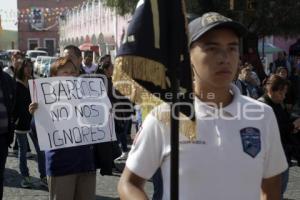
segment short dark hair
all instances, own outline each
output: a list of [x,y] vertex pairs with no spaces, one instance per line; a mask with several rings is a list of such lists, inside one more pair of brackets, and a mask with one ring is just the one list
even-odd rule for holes
[[114,65],[110,62],[106,62],[102,63],[100,68],[104,70],[107,70],[110,66]]
[[288,68],[287,67],[283,67],[281,66],[276,69],[276,74],[279,74],[281,70],[285,70],[287,73],[288,75]]
[[286,80],[278,75],[274,74],[272,75],[268,78],[266,82],[265,87],[269,87],[271,91],[273,91],[274,92],[283,90],[285,86],[289,86],[290,84],[288,80]]
[[91,51],[84,51],[84,58],[88,57],[93,58],[93,52]]
[[75,55],[77,56],[75,57],[79,57],[77,58],[82,57],[81,52],[81,51],[77,46],[73,45],[68,45],[64,47],[64,50],[73,50]]
[[16,72],[15,77],[20,80],[24,80],[25,76],[24,78],[24,68],[28,66],[30,66],[32,69],[32,76],[33,74],[33,64],[31,60],[27,58],[23,60],[21,67],[18,68]]
[[98,67],[96,71],[96,74],[105,74],[105,70],[106,70],[111,66],[112,66],[114,65],[110,62],[103,62],[99,64],[98,63]]
[[111,61],[111,55],[110,54],[106,54],[102,56],[101,56],[98,62],[98,64],[102,64],[105,59],[108,58],[110,59],[110,63]]

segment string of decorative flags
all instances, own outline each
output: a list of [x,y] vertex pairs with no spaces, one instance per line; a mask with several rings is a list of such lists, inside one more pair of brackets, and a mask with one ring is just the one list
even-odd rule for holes
[[55,23],[47,27],[42,28],[37,26],[38,25],[32,24],[31,23],[31,27],[36,30],[39,31],[47,31],[58,25],[58,21],[55,22]]
[[13,24],[22,23],[35,23],[35,20],[39,19],[43,19],[43,21],[51,22],[55,22],[64,12],[70,9],[69,7],[58,7],[54,8],[36,7],[32,7],[30,8],[15,10],[10,10],[0,9],[0,13],[2,21],[2,23],[15,23]]
[[24,23],[29,23],[32,28],[38,30],[43,31],[48,30],[58,25],[59,18],[69,11],[74,10],[78,10],[84,8],[89,8],[82,5],[84,4],[77,6],[71,8],[69,7],[57,7],[53,8],[41,7],[33,7],[16,10],[11,9],[11,10],[0,9],[1,23],[3,24],[7,23],[16,25]]

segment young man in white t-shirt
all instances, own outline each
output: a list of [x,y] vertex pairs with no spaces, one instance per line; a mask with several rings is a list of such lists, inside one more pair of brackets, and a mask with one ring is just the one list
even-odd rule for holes
[[[179,142],[179,200],[257,200],[261,199],[280,200],[280,174],[287,169],[287,165],[280,140],[276,119],[271,108],[247,97],[241,95],[237,87],[231,84],[237,71],[239,59],[239,40],[246,30],[242,25],[217,13],[207,13],[196,19],[189,24],[190,40],[190,52],[195,78],[195,110],[197,129],[196,139],[192,141],[180,133]],[[155,113],[169,112],[169,105],[161,105],[147,116],[133,145],[127,161],[126,166],[119,183],[118,188],[121,199],[148,199],[143,188],[145,181],[151,177],[157,169],[161,168],[164,188],[163,199],[170,200],[170,127],[158,120]]]

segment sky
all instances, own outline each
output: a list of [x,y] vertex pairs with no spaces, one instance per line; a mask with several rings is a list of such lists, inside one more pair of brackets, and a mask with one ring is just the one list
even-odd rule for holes
[[2,20],[2,27],[3,29],[12,30],[17,30],[16,20],[17,20],[16,16],[17,10],[17,0],[0,0],[0,5],[1,5],[0,9],[0,13]]

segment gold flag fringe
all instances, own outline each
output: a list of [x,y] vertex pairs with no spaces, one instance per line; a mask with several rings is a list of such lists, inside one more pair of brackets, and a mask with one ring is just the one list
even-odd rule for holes
[[[169,105],[169,109],[165,110],[153,109],[164,103],[160,98],[152,94],[131,78],[134,78],[149,81],[154,80],[154,76],[161,77],[156,79],[156,83],[162,83],[162,79],[166,80],[165,79],[165,75],[161,75],[164,70],[164,66],[156,62],[146,59],[140,57],[130,56],[126,56],[122,57],[118,57],[115,63],[115,67],[114,71],[113,78],[114,87],[118,90],[124,95],[130,98],[131,101],[136,103],[140,105],[143,111],[143,115],[145,116],[153,110],[152,114],[160,121],[167,126],[170,126],[170,115],[171,111]],[[179,132],[186,137],[191,141],[195,141],[197,137],[196,132],[196,123],[192,120],[185,116],[184,114],[180,113],[179,119]],[[134,73],[131,71],[138,71],[148,74],[144,76],[139,73]],[[152,80],[142,78],[147,78],[150,73],[152,76]],[[131,77],[133,74],[138,75],[139,78],[136,76]],[[135,58],[139,61],[134,61]],[[154,68],[157,70],[152,70]],[[154,67],[152,67],[152,63]]]
[[[191,142],[196,141],[197,137],[196,130],[196,125],[195,121],[193,121],[183,114],[181,112],[179,115],[179,133],[183,135],[191,141]],[[171,120],[170,112],[171,114],[170,108],[171,110],[170,105],[166,104],[165,106],[161,106],[162,109],[159,107],[151,112],[151,114],[155,116],[159,121],[163,122],[166,126],[170,126],[171,125],[170,118]]]
[[137,79],[150,82],[157,86],[159,86],[163,89],[166,89],[166,71],[164,65],[158,62],[148,59],[136,56],[124,56],[116,58],[115,62],[115,66],[122,65],[122,69],[128,76],[134,78],[132,79]]

